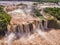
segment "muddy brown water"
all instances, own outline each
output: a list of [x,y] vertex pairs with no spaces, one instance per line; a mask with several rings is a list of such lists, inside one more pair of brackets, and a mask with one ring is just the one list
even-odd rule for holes
[[[50,31],[46,32],[45,31],[46,35],[45,36],[47,37],[42,36],[37,33],[34,33],[32,36],[31,35],[27,41],[27,37],[26,39],[22,38],[17,40],[12,41],[12,44],[10,45],[60,45],[60,30],[51,29]],[[5,40],[3,39],[1,40],[0,41],[0,45],[9,45],[3,41]],[[30,38],[31,37],[33,38]],[[30,40],[29,41],[29,39],[30,39]]]

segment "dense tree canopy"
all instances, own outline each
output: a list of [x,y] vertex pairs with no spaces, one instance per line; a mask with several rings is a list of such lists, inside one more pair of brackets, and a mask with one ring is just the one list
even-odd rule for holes
[[43,2],[55,2],[56,3],[60,1],[58,0],[34,0],[32,1]]
[[31,1],[42,2],[59,2],[60,0],[0,0],[1,1]]
[[40,16],[41,16],[40,11],[41,10],[36,9],[35,8],[34,13],[37,17]]
[[0,34],[4,31],[6,30],[7,26],[7,25],[9,22],[11,18],[8,14],[4,11],[2,6],[0,6]]
[[59,21],[60,19],[60,8],[47,8],[44,10],[47,14],[48,13],[53,16],[57,18]]

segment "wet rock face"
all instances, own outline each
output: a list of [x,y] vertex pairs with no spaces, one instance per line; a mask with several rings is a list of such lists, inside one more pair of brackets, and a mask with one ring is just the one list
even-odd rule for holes
[[[33,22],[31,22],[31,23],[29,22],[29,23],[25,23],[25,24],[11,24],[6,27],[8,28],[8,32],[16,32],[17,34],[18,32],[22,34],[24,33],[29,33],[30,32],[30,33],[33,33],[34,30],[36,30],[36,29],[38,25],[35,25],[38,24],[38,21],[34,22],[34,19]],[[37,23],[35,24],[35,23]]]
[[33,28],[33,24],[31,22],[29,25],[30,32],[32,32]]
[[[8,29],[8,33],[14,32],[14,33],[20,33],[20,34],[33,33],[36,29],[41,29],[41,30],[44,30],[46,26],[46,24],[43,22],[43,24],[42,23],[41,21],[35,18],[32,18],[31,20],[27,18],[26,19],[22,19],[23,18],[15,19],[15,18],[13,19],[13,17],[10,22],[10,24],[7,26],[7,29]],[[44,25],[43,25],[44,24]]]

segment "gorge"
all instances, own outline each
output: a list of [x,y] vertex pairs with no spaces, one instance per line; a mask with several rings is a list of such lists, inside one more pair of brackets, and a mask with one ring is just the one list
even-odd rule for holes
[[[26,40],[30,40],[30,38],[32,38],[32,37],[29,37],[35,34],[34,33],[37,33],[38,30],[44,31],[45,29],[47,29],[47,24],[46,21],[42,20],[40,18],[36,17],[33,16],[31,13],[32,12],[32,9],[30,7],[28,11],[26,8],[25,9],[16,9],[12,11],[8,11],[8,13],[11,16],[11,20],[7,27],[6,37],[4,38],[4,43],[3,44],[5,45],[6,44],[6,45],[12,45],[12,43],[14,40],[18,39],[18,40],[20,39],[22,40],[21,38],[23,38],[25,40],[25,38],[29,38],[29,39]],[[6,43],[4,44],[4,43]],[[6,11],[6,10],[5,10]]]
[[[21,5],[21,4],[16,6],[16,5],[6,5],[6,7],[4,7],[4,10],[7,14],[9,14],[9,16],[11,16],[11,20],[10,20],[10,23],[7,25],[7,32],[5,33],[5,36],[0,40],[0,45],[59,45],[60,44],[60,30],[58,29],[51,28],[52,29],[48,28],[48,21],[46,20],[47,18],[49,18],[49,16],[47,16],[48,15],[43,12],[43,9],[40,10],[40,13],[44,15],[40,15],[41,16],[46,17],[42,19],[42,18],[36,16],[36,15],[33,13],[34,12],[34,8],[38,8],[33,5],[33,3],[28,3],[26,4],[25,3]],[[38,6],[39,8],[41,8]],[[51,25],[53,25],[52,23]],[[42,7],[41,7],[42,8]],[[42,11],[41,10],[42,10]],[[38,12],[38,11],[37,11]],[[51,18],[51,17],[50,17]],[[53,18],[53,17],[52,17]],[[46,19],[45,19],[46,18]],[[49,24],[50,24],[50,23]],[[52,27],[52,26],[51,27]]]

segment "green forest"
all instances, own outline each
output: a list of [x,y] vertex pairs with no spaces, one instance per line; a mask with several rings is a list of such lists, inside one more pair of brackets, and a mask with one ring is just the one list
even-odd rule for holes
[[[46,8],[45,7],[44,12],[49,14],[49,15],[54,17],[54,20],[48,20],[48,26],[49,28],[53,28],[60,29],[60,8],[53,7],[55,8]],[[57,19],[57,20],[56,21],[56,19]]]
[[32,1],[43,2],[59,2],[59,0],[34,0]]
[[0,0],[1,1],[30,1],[41,2],[59,2],[60,0]]
[[2,6],[0,6],[0,36],[1,34],[4,35],[4,31],[8,30],[7,29],[7,26],[10,21],[11,17],[5,12]]
[[44,10],[47,14],[48,13],[53,16],[59,20],[60,20],[60,8],[59,8],[53,7],[55,8],[47,8]]

